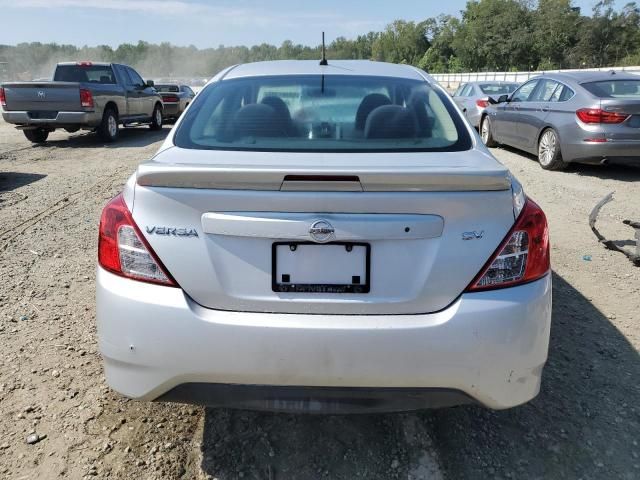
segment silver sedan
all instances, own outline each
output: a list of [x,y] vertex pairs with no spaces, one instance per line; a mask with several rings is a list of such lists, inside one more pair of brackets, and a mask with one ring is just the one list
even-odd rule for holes
[[482,82],[478,81],[461,84],[453,95],[453,99],[463,112],[465,116],[472,126],[478,128],[483,113],[488,104],[488,98],[491,96],[496,96],[513,93],[520,84],[513,82],[491,81],[486,81]]
[[511,95],[504,95],[494,100],[496,104],[487,108],[481,119],[481,137],[486,145],[506,144],[537,155],[542,168],[552,170],[564,169],[570,162],[597,163],[606,163],[610,162],[635,164],[640,162],[640,76],[611,71],[607,72],[572,72],[547,74],[533,78],[525,83]]
[[274,61],[240,65],[219,73],[197,96],[153,158],[140,164],[123,189],[102,211],[98,252],[97,297],[98,337],[107,381],[115,390],[135,399],[186,402],[243,408],[330,413],[412,409],[475,402],[497,410],[525,403],[537,395],[547,354],[551,317],[551,277],[547,223],[543,210],[524,194],[521,184],[489,152],[445,92],[428,74],[412,67],[379,62],[330,60],[328,66],[316,61]]

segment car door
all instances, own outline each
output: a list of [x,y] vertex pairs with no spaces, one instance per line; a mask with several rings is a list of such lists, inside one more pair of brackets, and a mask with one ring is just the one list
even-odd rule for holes
[[518,118],[516,133],[517,139],[520,145],[524,148],[531,151],[535,151],[537,147],[537,143],[538,135],[544,125],[545,120],[548,115],[551,99],[559,85],[558,81],[542,78],[538,83],[527,101],[521,102]]
[[464,88],[460,92],[458,96],[454,98],[454,100],[462,111],[466,118],[468,115],[468,111],[470,107],[470,102],[474,93],[474,84],[466,84]]
[[141,91],[136,81],[131,74],[131,70],[126,66],[120,66],[126,83],[127,107],[127,113],[129,118],[141,117],[143,108]]
[[496,110],[495,119],[492,118],[492,125],[496,139],[503,143],[521,148],[521,144],[518,139],[517,126],[521,109],[523,104],[528,101],[538,83],[539,79],[532,79],[524,84],[512,94],[508,101],[497,105]]
[[127,67],[130,76],[135,85],[138,96],[139,104],[138,114],[147,117],[151,117],[154,109],[156,96],[156,92],[154,88],[146,85],[146,83],[138,73],[132,67]]
[[136,100],[135,90],[132,84],[132,82],[128,74],[126,67],[122,65],[115,64],[114,66],[121,85],[124,91],[124,100],[123,105],[119,107],[119,115],[121,119],[125,119],[128,117],[132,116],[135,110]]

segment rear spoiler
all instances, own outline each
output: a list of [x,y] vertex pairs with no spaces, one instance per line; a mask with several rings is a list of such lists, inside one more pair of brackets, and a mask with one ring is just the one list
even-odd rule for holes
[[494,168],[427,166],[423,167],[381,168],[353,168],[345,169],[300,168],[265,166],[169,164],[150,161],[139,165],[137,172],[137,184],[146,187],[190,188],[277,191],[362,191],[371,192],[394,191],[490,191],[507,190],[511,188],[511,181],[508,171],[499,165]]

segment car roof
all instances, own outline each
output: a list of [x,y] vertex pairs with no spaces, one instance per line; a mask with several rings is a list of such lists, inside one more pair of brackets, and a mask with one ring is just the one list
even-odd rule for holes
[[72,65],[81,65],[100,66],[111,66],[112,64],[113,63],[105,62],[81,61],[70,61],[68,62],[58,62],[57,65],[61,65],[65,66]]
[[640,80],[640,76],[621,71],[610,70],[608,71],[573,71],[545,73],[535,78],[549,78],[567,82],[573,82],[579,84],[590,82],[608,80]]
[[409,65],[403,65],[365,60],[329,60],[327,66],[321,66],[319,60],[280,60],[249,63],[237,65],[214,77],[212,81],[216,80],[260,76],[299,75],[357,75],[393,77],[426,81],[428,76],[416,68]]
[[465,82],[465,84],[477,85],[492,84],[515,84],[519,86],[520,82],[507,80],[482,80],[484,81],[476,80],[478,81],[473,81]]

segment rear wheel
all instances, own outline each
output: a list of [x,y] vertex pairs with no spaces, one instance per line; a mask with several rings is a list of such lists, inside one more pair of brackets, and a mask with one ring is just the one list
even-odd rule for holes
[[44,143],[48,139],[49,131],[42,128],[36,128],[38,129],[23,130],[25,137],[29,140],[34,143]]
[[103,141],[108,142],[112,142],[116,140],[119,134],[119,129],[118,118],[117,114],[114,109],[110,108],[104,112],[101,124],[98,128],[98,134]]
[[561,170],[567,167],[567,163],[563,161],[559,141],[556,133],[553,129],[549,128],[542,133],[538,143],[538,158],[541,168],[548,170]]
[[150,124],[150,129],[153,130],[158,130],[162,129],[163,121],[163,115],[162,108],[161,106],[157,104],[154,109],[152,116],[152,120]]
[[482,118],[480,126],[480,132],[481,138],[484,144],[488,147],[495,147],[499,145],[494,138],[491,129],[490,119],[486,116]]

